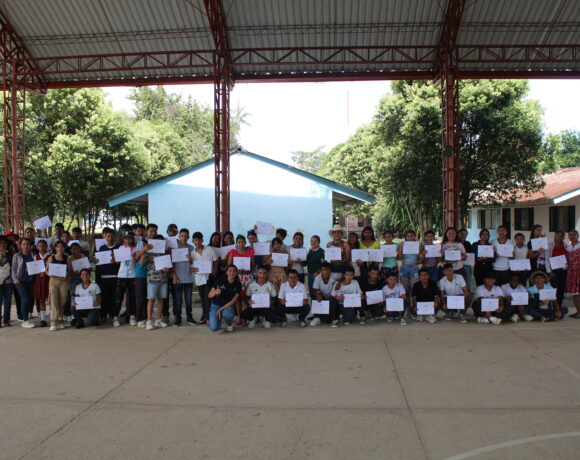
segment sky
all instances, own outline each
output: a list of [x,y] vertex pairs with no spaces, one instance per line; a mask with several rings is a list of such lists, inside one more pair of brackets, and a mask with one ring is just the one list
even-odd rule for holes
[[[321,146],[327,151],[350,136],[361,126],[371,121],[381,97],[390,92],[390,81],[376,82],[296,83],[265,83],[255,84],[237,83],[231,94],[231,109],[233,113],[238,107],[248,114],[247,119],[248,124],[242,126],[240,136],[241,144],[245,150],[291,164],[292,151],[301,150],[311,151]],[[530,80],[529,99],[537,99],[544,108],[545,132],[558,132],[565,129],[580,130],[580,80]],[[213,85],[170,85],[165,88],[170,92],[192,97],[202,104],[213,105]],[[129,88],[105,88],[107,97],[115,109],[132,113],[132,102],[127,99]]]

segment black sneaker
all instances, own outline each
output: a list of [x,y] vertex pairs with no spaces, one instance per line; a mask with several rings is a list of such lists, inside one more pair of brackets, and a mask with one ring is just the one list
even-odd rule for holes
[[188,318],[187,320],[187,324],[190,325],[198,325],[201,323],[197,321],[193,318]]
[[85,327],[84,320],[81,318],[77,318],[75,322],[75,327],[76,329],[80,329]]
[[181,318],[177,318],[179,319],[175,319],[174,324],[174,326],[181,326],[182,322]]
[[38,328],[39,327],[47,327],[48,325],[49,324],[45,321],[44,320],[40,321]]

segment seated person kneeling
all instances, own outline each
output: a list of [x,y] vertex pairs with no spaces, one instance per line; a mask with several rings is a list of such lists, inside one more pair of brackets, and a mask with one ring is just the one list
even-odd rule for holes
[[[309,311],[309,308],[307,294],[304,284],[298,281],[298,272],[294,269],[288,269],[288,280],[281,284],[278,297],[280,308],[281,326],[285,327],[287,323],[287,313],[299,315],[300,326],[305,327],[306,323],[305,320]],[[287,295],[292,293],[298,293],[302,294],[303,301],[301,306],[287,306],[288,300]]]
[[[276,291],[274,286],[268,279],[268,270],[266,266],[262,265],[257,268],[257,279],[250,282],[247,288],[247,293],[250,298],[250,307],[241,312],[241,318],[248,321],[248,328],[254,328],[259,317],[264,317],[264,328],[270,328],[272,322],[276,322],[276,312],[274,303],[276,300]],[[270,304],[269,308],[255,308],[253,296],[257,294],[268,294]]]

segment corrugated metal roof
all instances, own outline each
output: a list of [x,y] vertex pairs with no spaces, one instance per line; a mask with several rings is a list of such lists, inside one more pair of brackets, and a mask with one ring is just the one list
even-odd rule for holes
[[[221,0],[227,23],[230,45],[233,50],[285,48],[285,51],[271,51],[271,62],[256,56],[245,55],[242,61],[234,63],[234,74],[265,74],[317,72],[412,71],[429,71],[433,69],[434,54],[439,41],[447,0]],[[199,50],[213,51],[214,44],[203,0],[3,0],[0,7],[33,58],[87,55],[109,55]],[[557,59],[537,59],[538,53],[507,49],[483,51],[484,63],[475,51],[459,65],[461,71],[551,70],[570,69],[580,71],[580,0],[468,0],[462,19],[457,41],[457,46],[554,45],[576,45],[572,51],[552,50]],[[154,66],[144,69],[119,70],[112,67],[92,67],[81,72],[43,75],[47,81],[157,77],[171,77],[183,75],[211,75],[213,66],[193,58],[201,67]],[[389,50],[370,49],[361,47],[430,47],[424,60],[408,58],[415,52],[409,49]],[[291,53],[292,63],[284,62],[288,48],[319,48],[305,54]],[[336,52],[337,47],[353,47],[354,53]],[[512,56],[512,63],[494,56]],[[376,60],[364,59],[366,55],[381,57]]]
[[551,204],[558,198],[580,189],[580,167],[572,167],[570,168],[564,168],[552,174],[544,176],[545,185],[542,190],[526,196],[521,196],[517,198],[517,204],[524,205]]

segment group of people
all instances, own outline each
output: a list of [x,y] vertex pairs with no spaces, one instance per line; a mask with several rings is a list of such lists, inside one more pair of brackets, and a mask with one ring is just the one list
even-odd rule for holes
[[[120,326],[123,305],[125,323],[150,330],[167,327],[170,323],[170,296],[174,326],[183,325],[183,308],[187,325],[207,324],[211,331],[220,331],[224,322],[227,331],[233,331],[235,325],[253,328],[260,323],[267,329],[276,323],[285,328],[289,315],[294,315],[301,326],[326,324],[336,327],[382,319],[406,325],[409,319],[434,323],[439,319],[467,322],[465,311],[470,307],[478,323],[499,325],[504,321],[558,321],[568,313],[562,304],[564,295],[572,296],[576,311],[571,317],[578,318],[580,309],[580,246],[577,230],[556,232],[553,241],[546,243],[539,225],[534,226],[529,242],[520,232],[510,241],[507,227],[498,226],[496,239],[491,240],[488,229],[481,230],[478,242],[469,243],[466,229],[446,228],[440,244],[435,244],[436,234],[430,229],[419,237],[412,229],[406,232],[402,241],[396,242],[394,233],[386,230],[380,243],[371,227],[346,234],[338,224],[329,231],[330,241],[322,248],[320,236],[311,236],[309,249],[304,248],[304,235],[297,231],[286,244],[287,231],[279,227],[271,241],[260,242],[255,228],[235,237],[232,232],[213,233],[205,245],[204,234],[169,224],[163,237],[155,224],[123,224],[118,231],[104,227],[101,237],[89,244],[78,227],[69,234],[61,223],[54,225],[54,236],[44,239],[32,228],[27,228],[22,236],[9,232],[0,236],[0,300],[2,304],[2,326],[11,326],[12,296],[22,328],[47,327],[52,332],[70,326],[78,328],[111,322],[114,327]],[[201,318],[193,317],[192,296],[194,284],[201,300]],[[35,306],[41,321],[35,323],[32,318]]]

